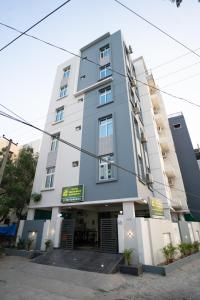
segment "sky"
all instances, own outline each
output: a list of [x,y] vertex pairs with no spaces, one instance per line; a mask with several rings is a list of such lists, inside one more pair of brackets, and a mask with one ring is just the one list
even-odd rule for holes
[[[188,51],[128,11],[112,0],[71,0],[68,4],[28,33],[79,54],[79,49],[106,32],[112,33],[120,29],[127,44],[133,47],[133,59],[143,55],[148,69],[152,72],[159,87],[168,92],[188,99],[193,102],[200,104],[199,88],[200,74],[200,58],[191,53],[184,56],[170,63],[165,63],[187,53]],[[57,66],[71,57],[71,55],[43,44],[28,37],[23,36],[0,53],[0,103],[4,105],[35,125],[44,128],[45,121]],[[180,8],[178,8],[168,0],[142,0],[138,1],[128,0],[120,0],[125,4],[194,50],[200,48],[200,36],[199,32],[200,24],[200,5],[197,0],[184,0]],[[64,0],[8,0],[0,2],[0,22],[15,27],[21,31],[25,30],[52,10],[64,2]],[[183,102],[167,95],[163,95],[168,114],[183,112],[194,147],[200,143],[199,123],[200,117],[200,108]],[[4,134],[15,142],[23,144],[41,137],[40,133],[17,123],[0,116],[0,137]],[[0,25],[0,48],[17,36],[17,33]],[[200,49],[196,52],[200,53]]]

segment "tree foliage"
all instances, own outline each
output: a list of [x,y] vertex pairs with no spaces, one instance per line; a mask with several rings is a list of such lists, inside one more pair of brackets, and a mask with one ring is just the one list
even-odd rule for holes
[[10,158],[8,159],[4,173],[2,184],[1,188],[5,191],[0,197],[0,220],[4,220],[8,215],[9,211],[12,209],[15,213],[18,219],[24,218],[25,210],[30,200],[33,182],[36,168],[37,160],[37,156],[34,155],[33,148],[27,147],[21,149],[18,157],[13,160]]
[[[171,2],[175,2],[177,7],[181,7],[180,6],[183,0],[171,0]],[[200,2],[200,0],[197,1]]]

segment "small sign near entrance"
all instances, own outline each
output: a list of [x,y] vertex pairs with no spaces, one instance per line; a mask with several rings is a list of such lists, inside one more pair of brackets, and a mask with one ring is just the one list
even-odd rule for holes
[[150,206],[151,217],[154,218],[163,218],[164,216],[164,209],[162,201],[156,198],[150,198],[149,202]]
[[77,202],[83,201],[84,199],[84,186],[82,185],[78,185],[76,186],[64,187],[62,190],[62,194],[61,199],[62,203]]

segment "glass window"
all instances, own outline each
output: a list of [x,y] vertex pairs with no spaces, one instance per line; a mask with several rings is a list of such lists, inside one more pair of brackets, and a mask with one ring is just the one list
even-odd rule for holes
[[63,120],[64,118],[64,107],[59,107],[61,108],[56,109],[56,120],[54,121],[58,122]]
[[45,188],[52,188],[54,184],[54,183],[55,167],[50,167],[46,169],[46,175]]
[[107,57],[110,57],[110,53],[111,54],[109,45],[107,45],[103,47],[100,49],[100,58],[103,59]]
[[70,74],[70,66],[69,66],[63,70],[63,78],[69,78]]
[[52,138],[51,145],[51,151],[57,151],[58,147],[58,142],[59,144],[58,138],[60,138],[60,133],[55,134]]
[[100,68],[100,79],[102,79],[111,75],[112,75],[110,64],[108,64]]
[[112,101],[112,91],[110,86],[108,87],[107,87],[103,89],[102,88],[99,92],[99,101],[100,105],[102,105],[108,103]]
[[100,137],[104,137],[109,136],[113,134],[113,127],[112,116],[109,116],[99,120],[99,135]]
[[68,86],[66,85],[60,88],[60,98],[67,96],[68,90]]
[[73,161],[72,164],[73,167],[78,167],[79,163],[78,161]]
[[[113,167],[111,163],[113,162],[113,154],[109,154],[111,155],[103,156],[103,157],[99,159],[99,180],[105,180],[112,179],[114,177],[113,174]],[[102,160],[102,158],[106,160],[107,161]]]

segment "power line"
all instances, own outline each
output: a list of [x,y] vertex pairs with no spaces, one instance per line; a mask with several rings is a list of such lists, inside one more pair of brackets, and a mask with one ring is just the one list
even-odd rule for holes
[[[41,39],[35,36],[28,34],[24,33],[24,35],[39,41],[50,46],[60,50],[68,53],[74,56],[89,62],[100,67],[101,67],[101,65],[86,57],[83,57],[64,48],[56,45],[47,41]],[[149,84],[142,81],[136,78],[135,79],[136,81],[144,85],[154,89],[161,92],[162,93],[174,98],[178,100],[180,100],[192,105],[196,106],[196,107],[200,108],[200,105],[185,98],[177,96],[171,93],[165,91],[157,87],[149,85]],[[114,73],[119,75],[125,78],[129,78],[127,75],[115,70],[112,68],[109,69]],[[8,25],[7,24],[6,27],[7,27],[11,29],[16,30],[12,27]],[[1,25],[5,26],[3,23],[0,23],[0,25]],[[18,31],[21,32],[18,30],[16,31]]]
[[197,53],[192,49],[168,33],[156,25],[154,24],[150,21],[142,16],[138,13],[132,9],[130,8],[126,5],[118,0],[112,0],[114,1],[132,13],[147,23],[151,26],[153,27],[171,39],[183,47],[188,50],[195,55],[200,58],[200,55]]
[[70,2],[72,0],[68,0],[66,1],[55,9],[46,15],[41,19],[35,23],[33,25],[23,32],[21,32],[21,34],[12,40],[7,44],[0,49],[0,53],[2,51],[17,40],[28,32],[42,22],[57,11]]
[[[69,53],[70,54],[75,55],[75,54],[62,48],[63,47],[56,46],[56,45],[49,42],[43,40],[35,36],[28,34],[24,34],[27,36],[44,43],[50,46],[55,47],[61,50],[63,50]],[[189,54],[191,54],[191,52],[188,52],[184,54],[175,58],[165,62],[152,68],[147,69],[150,71],[151,71],[155,69],[159,68],[170,63],[179,59]],[[174,72],[169,73],[160,77],[158,77],[158,79],[166,77],[169,75],[174,74],[178,72],[191,67],[195,65],[200,63],[200,62],[198,62],[191,65],[189,65],[185,67]],[[17,32],[19,33],[23,33],[23,32],[14,27],[4,23],[0,22],[0,26],[1,25],[7,28]],[[141,75],[145,74],[145,72],[138,74],[138,76]],[[196,51],[199,50],[200,50],[200,48],[197,48]]]
[[[77,146],[65,140],[58,137],[55,137],[55,135],[48,132],[32,124],[16,118],[4,112],[0,111],[0,115],[13,120],[17,122],[21,123],[39,131],[51,137],[53,137],[57,139],[59,141],[69,146],[94,158],[98,160],[102,159],[101,160],[114,166],[130,174],[136,176],[139,180],[140,178],[140,176],[136,173],[122,166],[110,161],[93,153],[83,148]],[[195,197],[200,198],[200,196],[194,194],[180,189],[174,188],[172,189],[177,190],[186,194],[191,195]],[[171,188],[170,186],[162,183],[158,181],[154,180],[154,182],[167,187]],[[167,198],[167,199],[171,201],[171,199]]]

